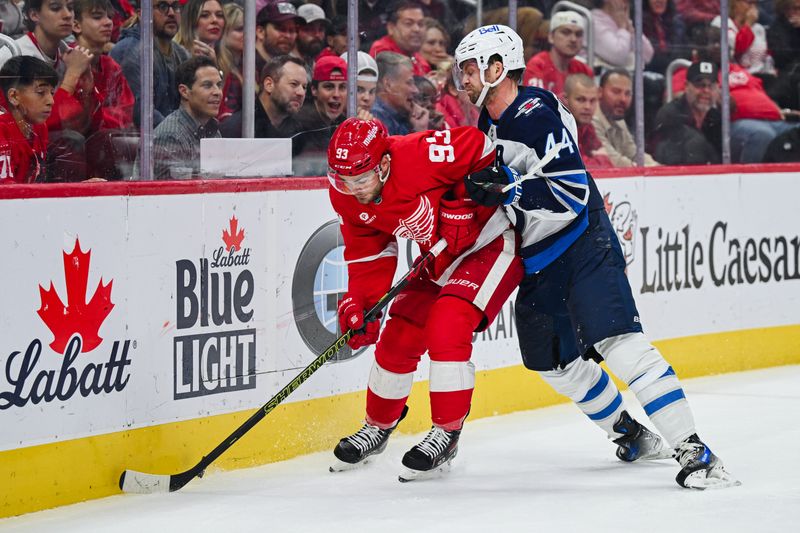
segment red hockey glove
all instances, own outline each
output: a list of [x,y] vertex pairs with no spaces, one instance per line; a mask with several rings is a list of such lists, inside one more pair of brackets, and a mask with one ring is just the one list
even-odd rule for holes
[[347,293],[339,303],[338,310],[338,315],[340,327],[342,332],[352,329],[354,334],[348,342],[348,345],[354,350],[376,343],[378,339],[380,327],[380,322],[378,318],[364,324],[364,316],[366,309],[365,303],[363,298],[359,296]]
[[454,256],[458,256],[473,245],[477,239],[481,229],[478,222],[476,209],[473,203],[463,200],[448,200],[443,198],[440,203],[439,216],[439,235],[447,241],[447,252]]

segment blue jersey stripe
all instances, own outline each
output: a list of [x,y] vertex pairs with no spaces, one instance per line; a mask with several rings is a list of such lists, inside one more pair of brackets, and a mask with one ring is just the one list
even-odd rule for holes
[[523,257],[523,263],[526,274],[532,274],[540,271],[550,264],[568,249],[588,227],[588,212],[585,208],[576,220],[571,229],[565,233],[559,233],[557,238],[552,241],[541,241],[528,248],[544,248],[539,252],[532,253],[528,250],[522,250]]

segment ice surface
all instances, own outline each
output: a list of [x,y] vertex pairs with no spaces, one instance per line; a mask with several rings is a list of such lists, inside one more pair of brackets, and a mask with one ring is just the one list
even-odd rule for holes
[[[630,532],[800,532],[800,366],[791,366],[690,380],[683,383],[696,417],[699,434],[743,483],[742,487],[702,492],[683,490],[673,481],[678,467],[673,460],[627,465],[614,458],[614,445],[571,404],[467,423],[462,437],[459,455],[449,476],[440,479],[404,484],[397,482],[402,454],[422,436],[394,435],[384,455],[363,470],[332,474],[326,470],[333,454],[321,453],[258,468],[213,474],[194,481],[175,494],[123,495],[0,521],[1,532],[224,532],[423,532]],[[627,392],[626,401],[640,421],[645,417]]]

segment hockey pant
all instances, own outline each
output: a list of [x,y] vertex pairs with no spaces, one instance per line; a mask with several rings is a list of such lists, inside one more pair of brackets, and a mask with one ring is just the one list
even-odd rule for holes
[[522,263],[516,254],[516,238],[512,230],[508,230],[485,247],[465,258],[453,272],[443,287],[427,279],[415,279],[398,296],[390,309],[389,317],[375,350],[375,362],[370,374],[367,392],[367,422],[382,428],[391,427],[398,420],[412,388],[413,374],[423,354],[427,351],[430,359],[429,383],[432,423],[446,430],[460,429],[469,411],[475,379],[474,365],[470,362],[473,333],[489,326],[522,278]]

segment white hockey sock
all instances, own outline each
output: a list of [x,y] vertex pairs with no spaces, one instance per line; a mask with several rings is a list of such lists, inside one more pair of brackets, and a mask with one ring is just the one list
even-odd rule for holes
[[618,389],[607,373],[597,363],[578,358],[563,369],[541,372],[540,375],[558,392],[572,399],[581,411],[607,433],[609,438],[613,439],[622,436],[613,430],[613,425],[618,419],[624,408],[622,397]]
[[598,352],[603,356],[612,372],[625,381],[636,396],[648,416],[661,434],[672,447],[696,431],[693,416],[680,383],[672,368],[658,351],[646,338],[643,333],[630,333],[607,339],[594,345]]

